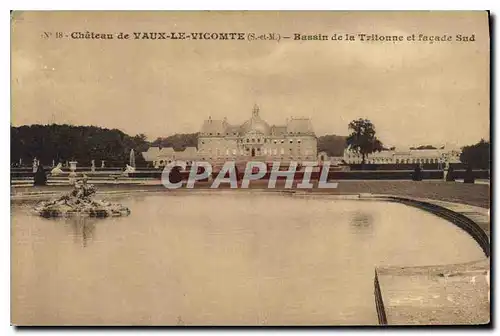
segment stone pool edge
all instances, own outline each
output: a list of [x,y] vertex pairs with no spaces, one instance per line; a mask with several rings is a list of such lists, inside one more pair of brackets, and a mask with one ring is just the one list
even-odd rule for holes
[[[359,199],[376,200],[394,202],[412,206],[439,216],[464,230],[480,245],[486,257],[478,261],[455,264],[410,267],[400,266],[376,267],[374,274],[374,296],[378,319],[380,325],[412,325],[441,324],[447,325],[458,324],[480,324],[485,325],[491,323],[490,290],[490,216],[489,210],[459,203],[455,203],[393,195],[384,195],[362,194]],[[461,284],[459,292],[453,294],[459,297],[464,291],[477,292],[473,298],[466,298],[467,304],[457,308],[451,304],[443,304],[441,295],[434,295],[430,297],[429,291],[448,293],[453,293],[454,286],[440,280],[451,277]],[[404,281],[417,283],[421,286],[420,291],[407,292],[403,293],[394,289]],[[410,304],[402,305],[392,305],[391,301],[401,300],[402,294],[410,297],[415,296],[419,299]],[[481,294],[476,289],[476,276],[481,273],[486,278],[487,288],[484,281],[478,284]],[[484,307],[484,298],[480,295],[487,291],[488,295],[488,309]]]

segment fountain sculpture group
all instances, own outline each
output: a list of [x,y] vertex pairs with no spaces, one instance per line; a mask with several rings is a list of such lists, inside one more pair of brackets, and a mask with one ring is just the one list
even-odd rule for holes
[[110,217],[125,216],[130,214],[130,210],[126,207],[120,204],[112,203],[106,201],[93,199],[96,192],[94,185],[87,183],[87,179],[84,175],[83,179],[78,179],[75,183],[72,191],[54,200],[42,202],[35,207],[34,212],[43,217],[67,217],[72,216],[95,217]]

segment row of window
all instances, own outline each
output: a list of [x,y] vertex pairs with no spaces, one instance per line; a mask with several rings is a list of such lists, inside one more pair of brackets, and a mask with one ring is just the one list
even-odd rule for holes
[[[310,156],[303,156],[305,157],[299,156],[289,156],[289,159],[294,160],[311,160],[314,159]],[[206,160],[221,159],[230,159],[235,157],[225,156],[221,156],[219,157],[207,157],[209,158],[202,157],[201,159],[202,161]],[[172,163],[174,161],[170,160],[159,160],[158,162],[154,162],[152,163],[156,166],[157,163],[161,166]],[[189,165],[193,163],[193,161],[186,161],[186,164]],[[281,160],[286,159],[284,158],[286,157],[282,156],[280,158]]]
[[[219,132],[215,133],[209,132],[211,133],[200,133],[203,135],[208,135],[212,136],[215,135],[219,136],[224,135]],[[288,132],[289,135],[298,135],[305,134],[307,133],[299,132]],[[226,136],[231,136],[229,135],[237,136],[240,134],[238,133],[235,132],[231,133],[225,133]]]
[[[258,138],[257,139],[253,138],[251,139],[247,138],[246,141],[246,143],[252,142],[253,143],[258,142],[256,143],[260,143],[262,139]],[[271,143],[272,140],[276,145],[278,142],[278,140],[264,139],[263,143]],[[290,144],[294,143],[294,141],[295,140],[291,139],[289,141]],[[283,143],[286,141],[282,139],[283,140],[280,140],[280,143],[284,144]],[[300,144],[301,142],[300,138],[299,140],[298,138],[297,143]],[[240,139],[239,142],[242,143],[244,142],[243,139]]]
[[[255,148],[256,153],[270,154],[274,153],[275,156],[278,151],[279,150],[283,155],[285,151],[284,147],[279,149],[275,148]],[[239,152],[242,156],[243,155],[245,151],[248,152],[252,149],[248,146],[245,150],[241,149],[226,149],[225,151],[226,155],[237,155]],[[224,150],[215,149],[213,152],[217,155],[224,152]],[[212,153],[212,149],[205,150],[207,151],[202,150],[198,151],[201,153],[206,152],[211,154]],[[305,150],[306,155],[313,152],[310,150]],[[299,148],[298,147],[297,152],[299,154],[301,153],[301,149]],[[293,152],[293,148],[292,150],[290,147],[289,152]]]
[[[246,143],[260,143],[261,141],[261,139],[260,138],[254,139],[256,138],[249,139],[248,137],[246,140]],[[263,143],[271,143],[272,140],[274,144],[278,144],[278,140],[264,139]],[[245,142],[244,141],[243,139],[240,139],[236,142],[241,143]],[[296,143],[301,144],[301,139],[297,139],[299,140],[296,140]],[[291,139],[289,141],[290,144],[294,143],[294,141],[295,140]],[[285,140],[280,140],[280,143],[284,144]],[[205,144],[205,141],[201,141],[202,144]]]
[[[460,153],[457,153],[453,152],[451,153],[441,154],[442,159],[443,158],[450,157],[458,158],[460,155]],[[344,156],[348,158],[348,159],[355,158],[362,158],[362,155],[358,153],[351,153]],[[380,159],[384,160],[385,159],[392,160],[392,158],[372,158],[375,159]],[[404,160],[403,158],[402,160]]]
[[[242,154],[246,151],[250,151],[252,147],[246,147],[245,150],[241,149],[225,149],[226,155],[230,155],[231,152],[235,156],[238,152]],[[265,154],[270,154],[274,152],[275,153],[277,152],[278,148],[258,148],[259,147],[255,148],[256,153],[257,152],[261,152]],[[220,149],[216,148],[213,152],[217,154],[224,152],[224,149]],[[201,153],[205,152],[212,153],[212,149],[210,148],[206,150],[200,149],[199,153],[200,152]],[[305,153],[312,153],[312,151],[307,149],[306,148]],[[284,153],[285,149],[284,148],[280,148],[280,152]],[[301,152],[301,148],[297,148],[297,152],[299,153]],[[293,153],[293,151],[292,147],[288,150]]]
[[[414,159],[396,159],[395,162],[397,164],[414,164],[421,163],[430,164],[437,163],[441,162],[441,160],[437,158],[428,158],[424,159],[416,158]],[[376,158],[372,159],[367,159],[367,163],[394,163],[393,159],[389,158]],[[349,160],[348,159],[349,163],[361,162],[361,158],[357,158],[354,160]]]
[[416,158],[418,159],[396,159],[396,163],[439,163],[440,161],[440,159],[436,158],[430,158],[422,159]]
[[[313,157],[309,156],[303,156],[305,157],[299,156],[295,156],[297,157],[291,156],[287,157],[292,160],[313,160]],[[226,160],[234,159],[234,157],[228,156],[223,156],[219,157],[207,157],[209,158],[202,157],[202,161],[206,160],[221,159],[228,159]],[[278,159],[284,160],[285,158],[286,157],[282,156]]]
[[[162,166],[168,164],[172,163],[174,161],[172,160],[160,160],[159,159],[158,164]],[[190,165],[194,162],[192,161],[185,161],[187,165]],[[154,161],[153,164],[154,165],[156,166],[157,161]],[[180,161],[182,161],[181,159]]]

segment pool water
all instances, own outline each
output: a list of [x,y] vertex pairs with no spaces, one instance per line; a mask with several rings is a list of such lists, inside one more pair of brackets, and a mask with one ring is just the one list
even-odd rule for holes
[[131,215],[123,218],[91,219],[43,219],[29,213],[32,204],[12,205],[12,276],[11,280],[12,322],[18,325],[362,325],[378,323],[373,294],[374,267],[378,266],[401,265],[409,266],[441,264],[474,261],[484,257],[482,250],[468,234],[447,221],[421,210],[396,203],[322,198],[307,199],[283,195],[221,192],[212,194],[160,195],[135,196],[116,200],[131,208]]

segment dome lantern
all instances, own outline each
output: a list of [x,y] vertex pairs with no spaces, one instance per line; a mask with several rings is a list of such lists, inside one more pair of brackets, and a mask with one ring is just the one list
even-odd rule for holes
[[244,123],[241,127],[241,133],[244,134],[251,132],[251,133],[255,133],[259,134],[268,135],[270,134],[270,127],[265,121],[260,118],[259,113],[260,109],[256,103],[252,111],[252,117]]
[[257,104],[254,104],[253,111],[253,117],[258,117],[259,115],[259,108]]

